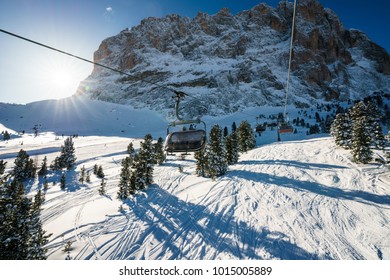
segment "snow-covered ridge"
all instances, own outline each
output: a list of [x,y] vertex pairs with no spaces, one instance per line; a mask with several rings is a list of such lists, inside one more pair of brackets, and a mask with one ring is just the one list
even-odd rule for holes
[[[283,104],[284,100],[292,14],[292,4],[282,1],[276,9],[261,3],[249,10],[232,15],[226,8],[214,15],[200,13],[193,19],[170,14],[163,18],[147,18],[139,25],[104,40],[99,47],[94,56],[95,61],[127,72],[134,78],[121,76],[104,69],[96,67],[91,75],[81,83],[78,92],[102,100],[131,105],[142,108],[146,106],[164,113],[173,107],[172,92],[150,85],[147,81],[183,91],[194,97],[183,101],[183,107],[189,115],[219,115],[244,109],[249,106],[270,105],[277,106]],[[292,62],[292,73],[289,103],[302,107],[320,100],[344,100],[362,98],[376,91],[390,92],[390,56],[385,50],[368,39],[364,33],[354,29],[346,30],[335,13],[325,8],[316,0],[299,1],[294,46],[294,58]]]

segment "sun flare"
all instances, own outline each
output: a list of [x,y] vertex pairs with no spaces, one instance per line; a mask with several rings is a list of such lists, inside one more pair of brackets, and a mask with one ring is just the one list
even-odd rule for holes
[[66,87],[74,83],[74,79],[70,70],[62,67],[63,68],[59,67],[57,69],[53,69],[53,71],[50,75],[49,79],[53,86],[60,88]]
[[79,63],[72,60],[55,57],[49,57],[52,59],[47,59],[42,65],[39,77],[43,90],[48,93],[51,97],[56,99],[58,98],[70,96],[76,93],[78,87],[80,82],[84,79],[86,75],[83,71],[85,71],[84,67]]

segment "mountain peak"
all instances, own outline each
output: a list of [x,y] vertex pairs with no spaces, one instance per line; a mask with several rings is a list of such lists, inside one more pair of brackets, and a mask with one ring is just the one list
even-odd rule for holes
[[[170,90],[156,89],[155,84],[185,92],[197,98],[185,100],[182,105],[190,115],[209,114],[214,115],[238,110],[251,106],[266,105],[282,105],[284,99],[292,21],[293,4],[282,1],[275,9],[263,3],[255,6],[251,9],[232,15],[226,7],[212,16],[201,12],[193,19],[172,14],[162,18],[149,18],[142,20],[139,25],[104,40],[94,55],[94,61],[128,72],[133,77],[122,77],[110,71],[96,67],[90,77],[81,83],[79,93],[88,95],[101,100],[130,104],[141,107],[147,106],[157,110],[165,110],[173,107]],[[292,67],[291,88],[289,101],[297,106],[307,106],[318,100],[344,100],[361,98],[377,90],[390,91],[390,58],[385,50],[373,42],[361,31],[345,29],[337,15],[331,10],[323,7],[317,0],[303,0],[297,6]],[[199,100],[204,100],[204,104],[200,104]]]

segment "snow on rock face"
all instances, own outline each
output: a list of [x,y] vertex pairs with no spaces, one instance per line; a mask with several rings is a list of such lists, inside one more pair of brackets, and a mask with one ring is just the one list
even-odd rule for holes
[[[287,69],[292,20],[292,3],[280,2],[276,9],[261,3],[249,10],[233,15],[226,8],[214,15],[200,13],[193,19],[176,15],[169,15],[163,18],[146,18],[139,25],[104,40],[94,55],[95,61],[127,72],[133,77],[122,76],[96,66],[91,75],[81,83],[78,92],[100,100],[131,104],[137,107],[148,106],[155,110],[162,111],[173,106],[170,90],[159,88],[149,82],[183,91],[199,99],[183,100],[183,107],[191,115],[216,115],[239,110],[250,106],[282,104],[287,75]],[[345,29],[336,14],[329,9],[325,8],[316,0],[306,0],[299,3],[297,9],[291,84],[289,102],[298,106],[304,106],[318,99],[330,100],[335,99],[344,100],[357,97],[363,97],[377,90],[389,91],[390,87],[390,55],[382,48],[370,40],[360,31]],[[357,65],[362,59],[368,62],[365,67]],[[357,82],[353,80],[355,76],[364,77]]]

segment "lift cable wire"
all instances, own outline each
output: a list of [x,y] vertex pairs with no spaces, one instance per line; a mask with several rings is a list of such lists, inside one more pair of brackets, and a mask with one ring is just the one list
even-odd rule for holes
[[290,44],[289,59],[288,66],[287,81],[286,86],[285,105],[283,117],[286,119],[288,97],[289,89],[290,75],[291,69],[291,65],[293,49],[293,42],[295,25],[296,9],[296,0],[294,0],[293,15],[292,22],[292,26]]
[[[83,61],[103,68],[107,69],[132,78],[136,78],[135,76],[120,70],[92,61],[76,55],[66,52],[56,48],[50,46],[21,36],[11,32],[1,29],[0,28],[0,32],[4,33],[6,34],[17,38],[37,45],[51,50]],[[177,93],[178,91],[173,89],[166,86],[161,85],[154,82],[148,81],[143,79],[139,79],[143,82],[148,83],[157,87]],[[183,92],[179,93],[183,95],[189,96],[189,95]]]
[[[132,78],[136,78],[135,76],[120,70],[95,62],[73,54],[50,46],[27,38],[5,30],[0,28],[0,32],[4,33],[17,38],[31,43],[51,50],[83,61],[92,64],[112,71]],[[205,101],[193,96],[188,94],[182,91],[179,91],[166,86],[161,85],[157,83],[142,79],[138,79],[141,81],[152,85],[156,88],[149,90],[152,91],[157,88],[164,89],[172,92],[176,94],[176,96],[180,96],[182,97],[187,96],[191,98],[199,101],[203,103]],[[241,112],[242,114],[253,117],[257,117],[247,113]]]

